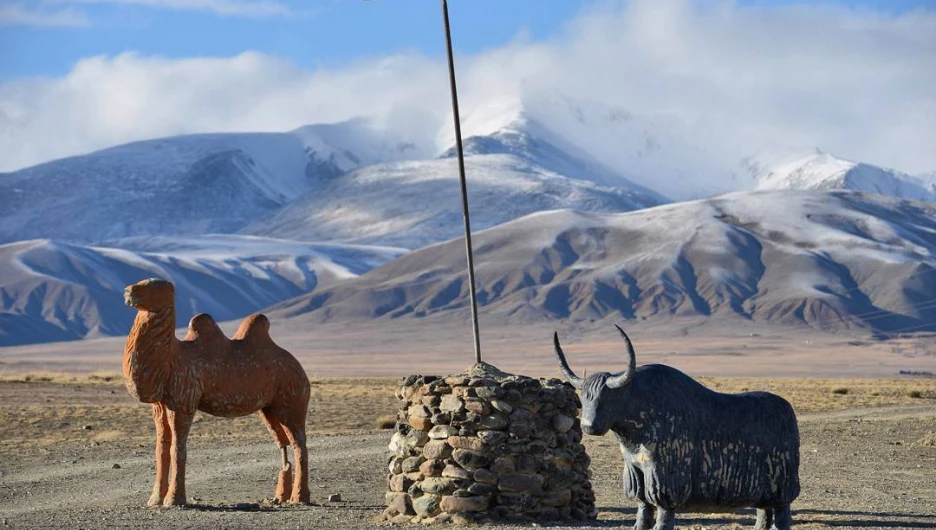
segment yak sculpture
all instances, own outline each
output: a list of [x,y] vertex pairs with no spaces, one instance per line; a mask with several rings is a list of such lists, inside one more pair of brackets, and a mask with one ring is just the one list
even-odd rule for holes
[[[275,344],[269,334],[269,319],[257,313],[244,320],[232,340],[227,338],[209,315],[200,313],[191,319],[186,337],[180,341],[175,336],[176,315],[173,284],[165,280],[149,279],[127,287],[124,294],[126,304],[139,310],[126,344],[123,360],[123,372],[127,389],[131,395],[145,403],[151,403],[156,429],[156,478],[148,505],[186,505],[185,482],[186,442],[195,413],[199,410],[215,416],[238,417],[258,412],[282,452],[282,468],[279,473],[275,496],[276,502],[309,503],[308,466],[305,427],[310,391],[309,381],[300,363],[288,352]],[[287,452],[287,445],[292,445],[297,470],[293,479]]]
[[629,367],[621,373],[594,373],[583,379],[572,373],[561,348],[558,333],[554,335],[555,350],[561,369],[572,385],[582,391],[582,431],[591,435],[602,435],[611,430],[617,435],[625,461],[624,486],[626,495],[638,502],[635,530],[648,530],[654,523],[653,530],[673,530],[676,510],[720,512],[744,508],[757,508],[757,530],[789,530],[791,523],[790,503],[799,495],[799,434],[794,410],[788,402],[777,395],[765,392],[726,394],[712,391],[673,367],[655,364],[637,367],[633,345],[624,331],[617,326],[626,343]]

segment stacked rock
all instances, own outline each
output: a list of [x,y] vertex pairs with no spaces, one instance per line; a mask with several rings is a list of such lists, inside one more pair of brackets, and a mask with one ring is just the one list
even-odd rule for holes
[[505,373],[486,363],[480,363],[462,374],[445,377],[411,375],[406,378],[397,394],[402,403],[390,445],[387,505],[381,519],[395,523],[482,522],[493,520],[582,520],[595,518],[594,494],[590,483],[589,458],[583,446],[578,414],[581,404],[573,388],[558,379],[537,379]]

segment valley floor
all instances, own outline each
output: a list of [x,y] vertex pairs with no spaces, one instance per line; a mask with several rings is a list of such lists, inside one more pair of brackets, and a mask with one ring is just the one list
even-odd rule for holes
[[[385,454],[390,432],[376,428],[381,418],[396,412],[395,379],[314,379],[309,425],[313,506],[279,507],[270,505],[279,455],[256,417],[227,420],[198,415],[190,441],[187,490],[192,506],[184,509],[145,509],[153,472],[153,432],[148,407],[130,399],[118,378],[108,377],[10,378],[0,383],[0,522],[8,528],[292,528],[357,529],[378,527],[386,481]],[[814,379],[705,379],[705,383],[724,392],[767,387],[781,393],[793,403],[799,414],[802,442],[802,494],[793,506],[795,528],[919,529],[936,527],[936,380]],[[599,520],[582,528],[630,527],[634,521],[634,504],[623,497],[620,484],[621,461],[617,446],[610,437],[586,437],[599,509]],[[733,514],[679,514],[679,528],[723,530],[753,527],[753,512]],[[341,502],[325,501],[333,493],[341,494]]]
[[[506,325],[495,317],[481,313],[481,341],[484,360],[507,372],[540,377],[560,377],[552,343],[553,332],[557,330],[572,367],[576,372],[613,371],[624,369],[625,346],[613,325],[622,324],[635,345],[638,364],[665,363],[695,376],[732,377],[814,377],[899,378],[903,372],[926,372],[936,375],[936,334],[923,334],[883,341],[872,339],[866,330],[844,330],[837,332],[821,332],[803,327],[756,324],[735,319],[699,318],[674,319],[651,323],[637,321],[617,322],[612,319],[589,323],[541,322]],[[351,324],[342,322],[315,324],[290,319],[273,321],[271,333],[275,341],[297,357],[311,377],[363,377],[404,376],[414,373],[444,374],[461,372],[473,362],[471,327],[466,313],[463,321],[456,318],[393,319]],[[86,374],[119,372],[126,336],[0,348],[0,377],[27,374]],[[231,337],[240,321],[228,321],[220,326]],[[176,330],[180,338],[185,330]]]

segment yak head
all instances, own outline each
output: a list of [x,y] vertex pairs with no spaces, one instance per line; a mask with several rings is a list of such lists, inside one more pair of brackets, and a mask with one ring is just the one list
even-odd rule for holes
[[616,327],[626,342],[628,358],[628,368],[622,372],[617,373],[597,372],[582,378],[576,376],[567,363],[559,342],[558,333],[554,333],[554,342],[556,354],[563,373],[574,387],[581,390],[582,412],[581,424],[583,432],[590,435],[603,435],[612,427],[616,416],[614,411],[621,406],[618,389],[626,387],[631,381],[636,371],[636,360],[633,346],[628,336],[620,327]]

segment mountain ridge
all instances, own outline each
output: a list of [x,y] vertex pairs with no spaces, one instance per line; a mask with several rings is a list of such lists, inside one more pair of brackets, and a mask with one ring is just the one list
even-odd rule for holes
[[[197,238],[146,238],[123,242],[124,248],[86,246],[50,240],[32,240],[0,245],[0,346],[126,334],[134,317],[134,312],[124,306],[122,293],[125,286],[149,277],[159,277],[173,281],[176,285],[177,325],[183,327],[194,313],[209,312],[218,320],[240,318],[276,302],[354,277],[405,252],[401,249],[378,247],[308,244],[259,238],[215,235]],[[134,246],[148,250],[133,251]]]
[[[936,330],[936,275],[928,274],[936,269],[936,205],[854,192],[761,191],[729,194],[710,199],[671,204],[627,213],[587,213],[564,210],[535,214],[474,234],[478,298],[483,315],[513,324],[542,320],[587,321],[607,319],[651,319],[689,317],[722,317],[761,322],[800,325],[826,330],[861,329],[880,335],[904,329]],[[454,316],[467,309],[465,275],[457,239],[418,250],[365,274],[355,282],[283,302],[269,309],[273,315],[307,322],[409,318],[450,313]]]

